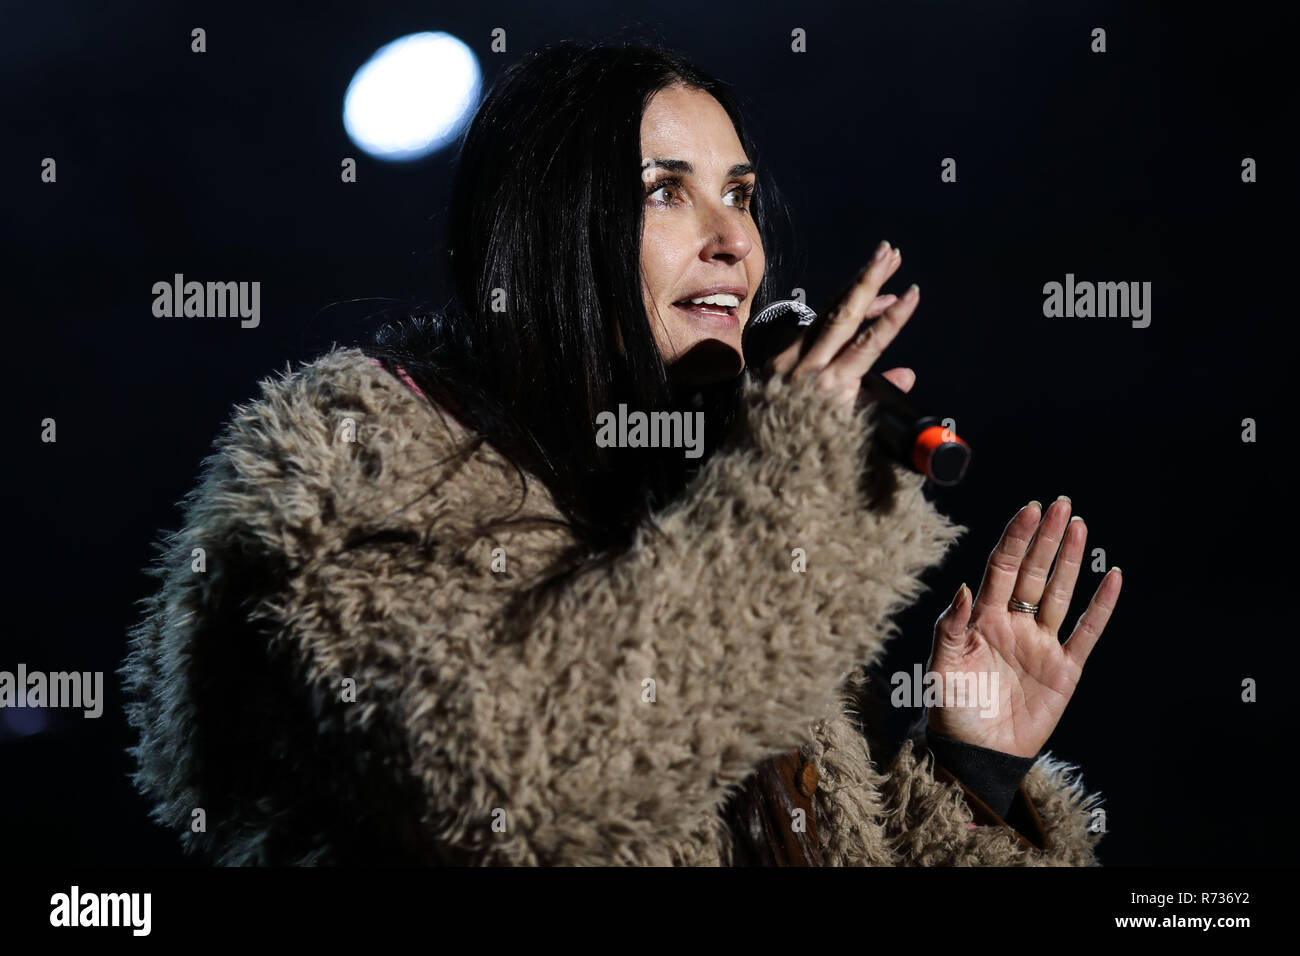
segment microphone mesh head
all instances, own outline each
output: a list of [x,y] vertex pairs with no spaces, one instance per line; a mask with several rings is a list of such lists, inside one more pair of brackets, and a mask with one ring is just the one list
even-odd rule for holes
[[742,347],[748,367],[759,366],[791,344],[802,333],[802,329],[812,324],[817,318],[816,312],[802,302],[793,299],[775,302],[752,316],[746,324]]
[[780,320],[793,313],[798,316],[797,326],[805,326],[811,324],[816,318],[816,312],[800,301],[792,299],[778,301],[768,306],[750,318],[747,328],[751,330],[774,321]]

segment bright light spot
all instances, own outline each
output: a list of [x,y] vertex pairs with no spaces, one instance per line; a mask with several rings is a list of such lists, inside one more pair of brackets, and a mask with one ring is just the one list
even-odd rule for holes
[[462,41],[444,32],[425,32],[400,38],[380,48],[355,74],[345,95],[343,120],[348,135],[357,146],[376,158],[402,161],[425,157],[455,139],[463,129],[477,103],[481,85],[481,73],[475,55]]

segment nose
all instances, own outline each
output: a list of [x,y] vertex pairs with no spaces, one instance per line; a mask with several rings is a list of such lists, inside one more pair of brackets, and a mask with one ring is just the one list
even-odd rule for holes
[[720,258],[730,263],[740,262],[750,253],[753,244],[745,223],[734,207],[719,204],[716,208],[710,208],[703,226],[707,238],[701,251],[701,257],[707,260]]

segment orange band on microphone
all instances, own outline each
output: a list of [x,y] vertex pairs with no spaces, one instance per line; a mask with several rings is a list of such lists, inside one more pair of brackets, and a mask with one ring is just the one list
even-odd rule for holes
[[960,441],[954,432],[936,425],[924,429],[917,438],[913,447],[913,463],[917,470],[931,477],[930,461],[934,452],[944,444],[950,441]]

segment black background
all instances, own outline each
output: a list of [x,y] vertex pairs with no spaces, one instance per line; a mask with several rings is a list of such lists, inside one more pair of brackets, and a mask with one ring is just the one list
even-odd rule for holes
[[[157,530],[177,526],[179,500],[224,418],[272,372],[364,334],[366,316],[395,303],[442,300],[441,228],[455,148],[407,165],[371,160],[345,137],[341,98],[354,71],[383,43],[418,30],[448,30],[472,46],[489,82],[531,48],[565,37],[594,37],[639,21],[743,95],[759,143],[795,210],[796,284],[821,306],[886,238],[905,252],[893,291],[918,281],[923,303],[885,359],[918,371],[914,397],[956,422],[976,452],[967,480],[932,496],[971,532],[904,615],[886,669],[909,669],[928,655],[931,627],[963,579],[974,588],[1005,523],[1024,502],[1069,494],[1090,528],[1088,543],[1126,571],[1119,605],[1047,750],[1082,767],[1088,787],[1106,795],[1105,864],[1277,863],[1295,854],[1284,707],[1293,689],[1292,530],[1281,474],[1294,244],[1282,208],[1296,175],[1281,138],[1294,121],[1294,83],[1284,47],[1295,25],[1242,5],[1213,13],[1135,3],[908,3],[899,10],[822,2],[609,7],[566,0],[554,3],[218,4],[9,4],[0,36],[4,75],[0,195],[8,314],[4,355],[8,540],[0,669],[104,671],[106,704],[99,721],[51,709],[43,732],[23,735],[0,718],[0,860],[88,864],[183,863],[176,837],[155,827],[129,782],[128,737],[116,675]],[[174,275],[262,282],[262,325],[242,330],[237,319],[154,318],[152,284]],[[1126,319],[1044,319],[1042,286],[1071,272],[1080,280],[1152,282],[1152,325],[1135,330]],[[1067,627],[1083,609],[1101,575],[1084,571]],[[340,183],[341,157],[358,158],[358,183]],[[206,28],[208,53],[190,53],[190,29]],[[958,183],[940,182],[941,158],[957,159]],[[808,53],[790,53],[790,30],[807,30]],[[1258,161],[1258,183],[1241,183],[1242,157]],[[57,159],[58,183],[41,183],[41,159]],[[1245,677],[1259,681],[1259,703],[1240,702]],[[1090,53],[1092,28],[1107,29],[1107,53]],[[493,28],[507,30],[508,53],[490,52]],[[39,441],[45,417],[57,419],[58,443]],[[1258,421],[1258,443],[1240,441],[1245,417]],[[896,737],[916,713],[890,715]]]

